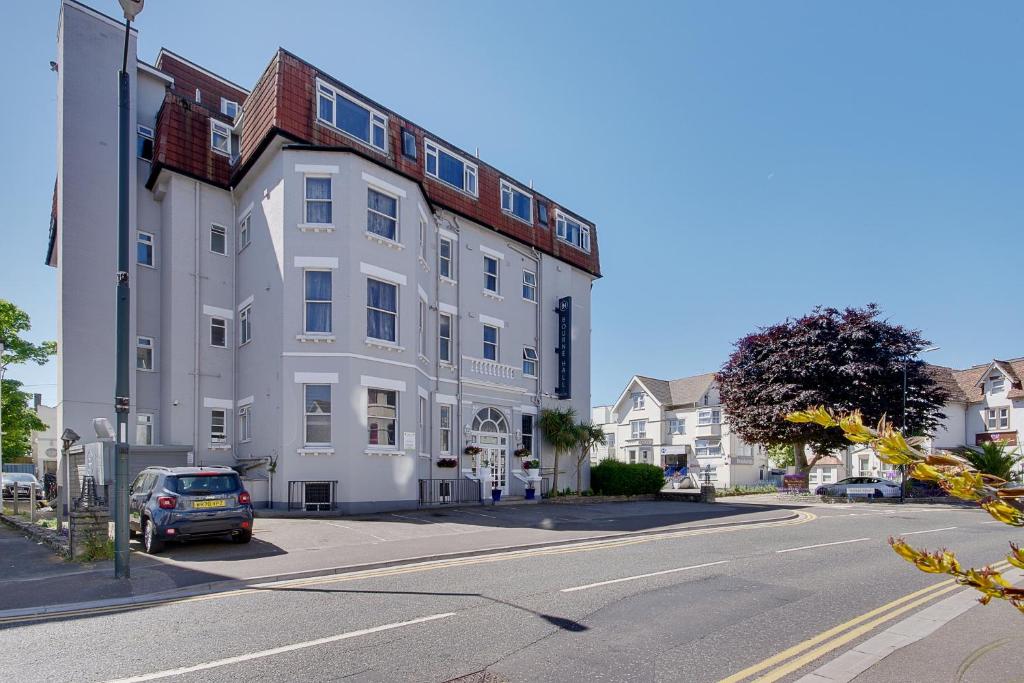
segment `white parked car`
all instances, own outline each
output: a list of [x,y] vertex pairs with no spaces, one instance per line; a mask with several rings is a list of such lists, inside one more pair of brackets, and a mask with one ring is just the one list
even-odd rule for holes
[[862,496],[879,498],[886,497],[899,497],[900,491],[899,483],[876,477],[848,477],[833,484],[821,485],[815,491],[816,495],[843,497],[849,496],[853,497]]

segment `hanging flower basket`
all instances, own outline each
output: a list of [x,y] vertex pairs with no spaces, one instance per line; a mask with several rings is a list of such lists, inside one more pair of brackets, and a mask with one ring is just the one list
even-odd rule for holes
[[465,447],[464,452],[467,455],[473,456],[478,454],[482,452],[482,449],[477,446],[471,445]]
[[514,450],[514,457],[527,458],[531,457],[531,452],[529,448],[522,447]]
[[458,462],[456,458],[441,458],[437,460],[437,466],[440,468],[454,468],[458,466]]

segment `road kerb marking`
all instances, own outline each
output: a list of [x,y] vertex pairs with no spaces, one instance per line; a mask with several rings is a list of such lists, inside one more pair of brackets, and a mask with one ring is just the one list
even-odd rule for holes
[[844,544],[867,541],[872,539],[864,537],[866,538],[861,538],[811,545],[785,549],[775,551],[777,554],[793,552],[797,551]]
[[690,529],[619,539],[604,540],[600,539],[585,540],[564,546],[553,546],[515,551],[504,551],[482,556],[426,561],[395,567],[253,584],[245,588],[198,595],[166,598],[107,606],[87,607],[72,610],[45,612],[23,615],[0,617],[0,626],[16,623],[23,623],[130,611],[178,603],[207,601],[276,590],[384,577],[455,567],[468,566],[533,557],[541,555],[556,555],[591,551],[703,535],[758,529],[800,525],[817,519],[816,514],[800,510],[795,517],[730,526]]
[[[862,623],[916,598],[926,595],[928,600],[959,586],[954,579],[947,579],[910,593],[829,629],[813,637],[784,650],[725,678],[717,683],[738,683],[761,671],[782,663],[789,659]],[[1009,564],[1005,561],[994,564],[991,568],[996,569]]]
[[917,531],[905,532],[897,535],[901,537],[904,536],[937,532],[957,529],[959,527],[953,526],[949,527],[935,529]]
[[675,573],[690,570],[727,564],[728,560],[719,561],[689,566],[625,577],[588,584],[569,588],[561,589],[560,592],[565,593],[574,592],[597,587],[647,578]]
[[328,637],[288,645],[184,667],[113,680],[107,683],[138,683],[196,672],[244,662],[358,637],[455,616],[455,613],[441,613],[410,620],[340,634]]

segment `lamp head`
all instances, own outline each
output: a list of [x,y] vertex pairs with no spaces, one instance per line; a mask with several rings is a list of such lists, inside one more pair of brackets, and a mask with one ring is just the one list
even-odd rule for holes
[[143,9],[144,0],[118,0],[124,12],[125,19],[132,22]]
[[73,430],[67,427],[62,434],[61,439],[67,447],[79,441],[81,437]]

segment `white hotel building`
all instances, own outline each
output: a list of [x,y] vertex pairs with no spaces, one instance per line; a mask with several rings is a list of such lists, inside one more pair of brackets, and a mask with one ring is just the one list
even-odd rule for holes
[[[526,446],[549,467],[549,450],[539,442],[535,418],[543,407],[590,408],[591,288],[600,271],[594,223],[283,50],[277,51],[250,90],[165,49],[151,66],[137,58],[134,29],[128,40],[133,126],[138,133],[130,203],[135,260],[130,272],[136,368],[131,384],[131,443],[185,445],[197,464],[235,465],[252,477],[253,499],[292,509],[357,512],[413,507],[422,501],[423,482],[473,480],[481,457],[491,460],[492,484],[509,495],[521,494],[526,480],[512,451]],[[72,0],[62,1],[57,38],[57,173],[47,261],[56,269],[58,296],[58,428],[91,435],[93,417],[113,418],[117,183],[117,78],[124,37],[122,24]],[[479,456],[462,455],[469,444],[483,448]]]

